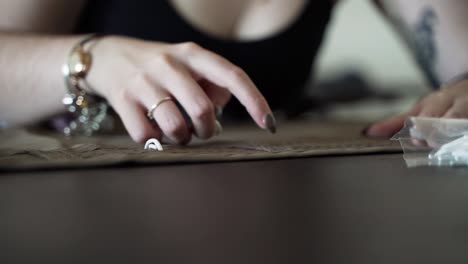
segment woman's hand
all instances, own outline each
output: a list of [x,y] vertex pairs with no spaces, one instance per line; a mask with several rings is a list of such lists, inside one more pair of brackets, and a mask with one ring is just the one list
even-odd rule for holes
[[390,137],[401,129],[406,119],[411,116],[431,117],[454,118],[468,118],[468,80],[463,80],[440,90],[431,93],[423,98],[408,112],[374,124],[369,127],[366,131],[367,135],[375,137]]
[[[265,99],[245,72],[225,59],[193,43],[171,44],[144,41],[121,37],[105,37],[96,43],[92,50],[93,58],[93,64],[88,76],[88,81],[98,94],[106,98],[120,116],[126,128],[133,140],[141,142],[153,137],[161,139],[163,134],[177,144],[185,144],[190,141],[192,133],[203,140],[214,136],[216,132],[216,109],[222,109],[230,99],[232,93],[243,105],[259,127],[274,131],[275,122],[269,106]],[[174,100],[163,102],[153,113],[154,120],[152,124],[146,116],[148,109],[162,99],[171,96]],[[184,109],[191,120],[193,129],[186,123],[182,114],[174,101],[178,102]]]

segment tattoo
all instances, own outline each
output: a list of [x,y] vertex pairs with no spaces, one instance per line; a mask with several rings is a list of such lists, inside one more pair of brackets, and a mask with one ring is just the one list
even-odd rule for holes
[[433,87],[437,87],[441,84],[437,74],[435,69],[438,58],[438,51],[435,42],[435,32],[434,28],[438,21],[437,15],[431,7],[427,7],[423,9],[420,19],[416,24],[413,29],[414,35],[414,48],[417,60],[429,81]]

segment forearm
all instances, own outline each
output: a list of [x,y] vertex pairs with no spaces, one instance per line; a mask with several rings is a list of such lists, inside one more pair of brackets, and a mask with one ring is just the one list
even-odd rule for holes
[[398,0],[382,0],[380,2],[385,12],[412,49],[426,75],[433,85],[437,86],[448,81],[461,73],[468,71],[468,31],[465,29],[468,28],[468,2],[460,0],[420,0],[416,1]]
[[41,120],[64,111],[65,109],[62,104],[61,100],[66,91],[61,71],[61,67],[65,60],[72,46],[77,42],[79,37],[61,37],[15,34],[0,33],[0,78],[0,88],[1,92],[0,101],[0,121],[6,122],[10,125],[30,123]]

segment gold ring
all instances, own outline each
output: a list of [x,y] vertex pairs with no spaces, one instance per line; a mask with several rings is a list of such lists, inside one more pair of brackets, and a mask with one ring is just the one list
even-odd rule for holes
[[170,101],[174,100],[173,99],[172,97],[165,97],[160,100],[155,104],[151,106],[147,113],[147,118],[150,120],[154,120],[153,113],[159,106],[165,102]]

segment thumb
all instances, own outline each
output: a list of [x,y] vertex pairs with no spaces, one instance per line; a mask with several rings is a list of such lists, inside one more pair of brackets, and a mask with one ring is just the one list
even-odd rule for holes
[[403,128],[406,119],[412,116],[417,116],[421,111],[422,105],[420,100],[411,110],[405,113],[398,115],[392,117],[382,121],[380,121],[370,125],[363,133],[368,136],[373,137],[389,138],[397,132]]
[[369,126],[364,132],[367,136],[374,137],[390,138],[391,136],[397,132],[402,128],[405,121],[412,114],[408,113],[405,113],[400,115],[392,117],[382,121],[377,122]]

